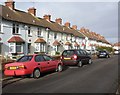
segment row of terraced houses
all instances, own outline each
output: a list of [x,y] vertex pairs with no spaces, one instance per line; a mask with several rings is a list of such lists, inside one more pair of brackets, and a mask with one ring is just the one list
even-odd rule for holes
[[102,36],[101,35],[91,31],[90,30],[83,27],[78,29],[76,25],[71,25],[70,22],[66,22],[63,26],[62,21],[62,19],[60,18],[56,18],[55,21],[51,21],[51,15],[45,15],[41,18],[36,16],[36,10],[34,7],[30,8],[29,8],[27,12],[19,10],[15,8],[15,2],[11,0],[5,2],[5,5],[0,5],[0,15],[0,51],[1,55],[7,56],[9,55],[30,54],[42,52],[44,52],[48,54],[53,55],[57,52],[61,52],[66,49],[85,49],[89,51],[95,51],[97,46],[102,46],[111,47],[110,43]]

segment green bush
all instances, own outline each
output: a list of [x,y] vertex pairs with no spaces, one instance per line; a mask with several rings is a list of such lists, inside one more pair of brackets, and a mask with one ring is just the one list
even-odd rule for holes
[[98,49],[96,50],[105,50],[109,52],[113,52],[113,48],[112,47],[108,47],[100,46],[96,48]]
[[60,55],[60,52],[56,51],[55,54],[56,55]]

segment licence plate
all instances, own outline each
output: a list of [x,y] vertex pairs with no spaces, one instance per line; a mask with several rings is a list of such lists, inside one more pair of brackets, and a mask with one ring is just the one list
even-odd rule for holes
[[70,59],[72,58],[70,58],[63,58],[67,60]]
[[16,67],[10,67],[10,70],[16,70],[18,68]]

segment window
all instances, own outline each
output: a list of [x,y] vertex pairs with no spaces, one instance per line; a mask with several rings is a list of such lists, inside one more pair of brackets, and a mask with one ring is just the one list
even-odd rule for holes
[[48,30],[48,33],[47,37],[50,38],[50,32]]
[[64,37],[62,32],[61,36],[61,40],[64,40]]
[[13,24],[12,34],[19,34],[19,25],[17,24]]
[[68,57],[66,56],[71,56],[75,54],[73,50],[68,50],[63,52],[63,56]]
[[45,44],[44,43],[40,43],[40,52],[44,52],[45,48]]
[[28,36],[32,36],[31,31],[31,27],[29,25],[28,30]]
[[15,43],[9,43],[9,52],[11,53],[15,53]]
[[19,62],[24,62],[31,61],[31,60],[33,56],[24,56],[20,58],[16,61]]
[[39,55],[35,56],[35,61],[38,62],[44,61],[44,60],[43,56]]
[[51,57],[47,56],[43,56],[46,61],[51,61],[53,59]]
[[16,52],[22,52],[23,51],[22,48],[22,44],[20,43],[16,43]]
[[41,30],[42,29],[38,28],[37,35],[39,38],[41,35]]
[[87,55],[87,52],[85,51],[82,52],[84,53],[82,54]]
[[35,43],[35,51],[38,52],[45,52],[45,44],[43,43]]
[[66,35],[66,40],[68,40],[68,35]]
[[57,33],[54,33],[54,39],[57,39]]
[[40,47],[39,43],[35,43],[35,51],[38,52],[39,52]]

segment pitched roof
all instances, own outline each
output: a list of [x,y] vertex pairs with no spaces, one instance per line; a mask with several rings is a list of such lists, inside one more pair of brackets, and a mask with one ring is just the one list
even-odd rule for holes
[[15,36],[11,37],[8,41],[10,43],[12,42],[17,43],[24,43],[24,41],[21,37],[17,36]]
[[115,46],[120,46],[120,42],[118,42],[113,45]]
[[43,38],[39,38],[34,42],[37,43],[46,43],[46,42]]
[[65,45],[71,46],[72,44],[70,42],[66,42]]
[[54,47],[55,46],[61,45],[56,39],[53,43]]
[[74,46],[78,47],[79,45],[76,41],[74,45]]
[[88,29],[82,28],[81,28],[79,32],[81,33],[90,39],[96,40],[95,39],[91,34]]

